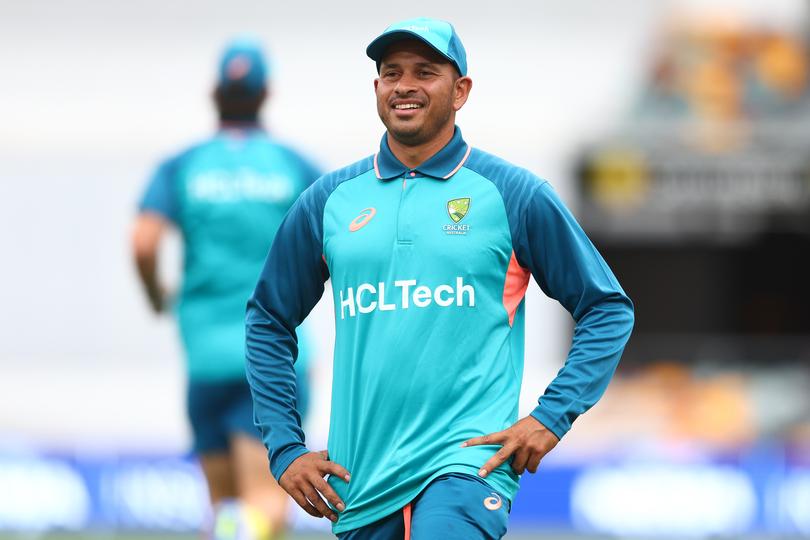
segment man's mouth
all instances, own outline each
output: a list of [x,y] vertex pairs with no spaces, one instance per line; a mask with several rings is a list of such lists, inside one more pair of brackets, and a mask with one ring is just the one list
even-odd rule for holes
[[423,105],[416,103],[403,103],[399,104],[396,104],[392,107],[397,110],[420,109],[424,106]]

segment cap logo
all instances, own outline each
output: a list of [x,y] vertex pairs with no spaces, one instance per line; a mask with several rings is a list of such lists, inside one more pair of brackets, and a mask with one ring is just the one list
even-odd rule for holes
[[425,26],[422,26],[413,25],[403,28],[403,30],[406,30],[421,33],[429,33],[430,31],[429,27]]
[[243,55],[237,55],[229,61],[226,67],[226,74],[229,80],[238,80],[244,78],[250,70],[251,66],[251,62],[249,58]]

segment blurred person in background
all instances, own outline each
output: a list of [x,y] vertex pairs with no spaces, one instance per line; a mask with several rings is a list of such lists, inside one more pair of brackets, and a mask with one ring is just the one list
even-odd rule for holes
[[[136,266],[150,304],[157,314],[176,308],[188,369],[187,407],[197,454],[208,485],[215,514],[208,534],[216,540],[234,538],[250,528],[249,538],[268,539],[284,533],[288,497],[271,476],[266,452],[253,419],[253,406],[244,368],[245,308],[275,234],[289,207],[319,174],[306,158],[272,138],[262,127],[258,116],[268,96],[268,66],[260,46],[251,39],[241,38],[229,43],[220,61],[218,82],[213,95],[219,117],[218,133],[162,163],[145,189],[135,223],[132,245]],[[161,241],[170,226],[180,230],[184,246],[183,279],[175,307],[159,278],[158,261]],[[297,414],[303,414],[307,403],[306,352],[296,364]]]

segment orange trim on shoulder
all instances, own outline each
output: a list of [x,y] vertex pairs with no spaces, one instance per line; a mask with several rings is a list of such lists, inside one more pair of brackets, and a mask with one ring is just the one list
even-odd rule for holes
[[521,267],[516,258],[514,251],[512,252],[506,275],[503,296],[503,305],[509,317],[509,323],[512,327],[517,308],[524,297],[528,286],[530,273],[528,269]]
[[404,540],[411,540],[411,526],[412,506],[409,502],[403,509],[404,531]]

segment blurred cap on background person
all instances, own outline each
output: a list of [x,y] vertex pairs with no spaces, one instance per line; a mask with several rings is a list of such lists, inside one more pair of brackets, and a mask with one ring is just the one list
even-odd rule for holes
[[217,87],[219,91],[232,97],[242,97],[249,98],[258,96],[266,88],[270,70],[268,63],[260,43],[251,37],[241,36],[227,43],[220,60]]

